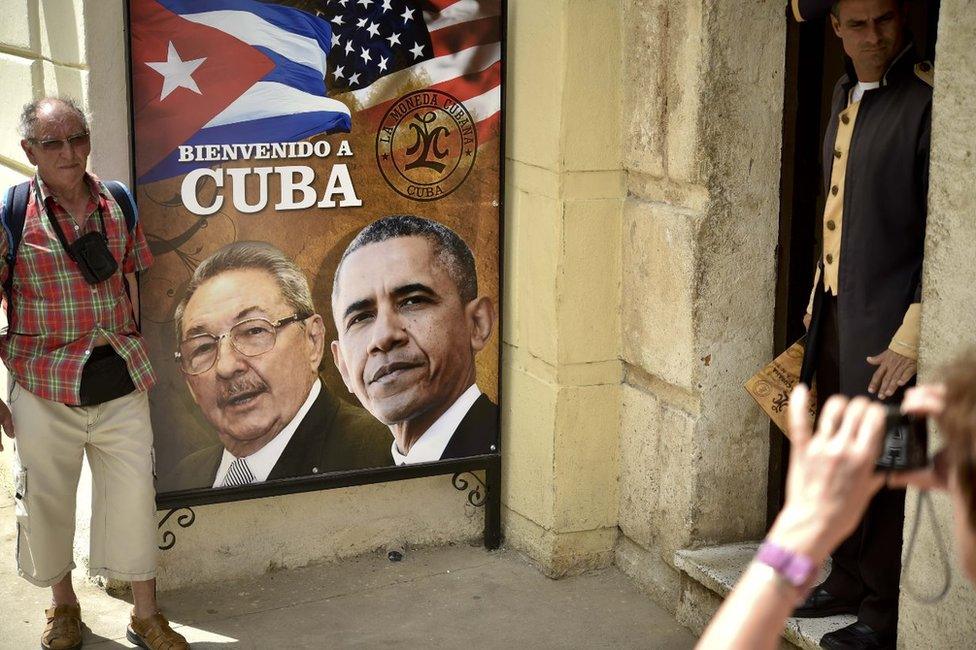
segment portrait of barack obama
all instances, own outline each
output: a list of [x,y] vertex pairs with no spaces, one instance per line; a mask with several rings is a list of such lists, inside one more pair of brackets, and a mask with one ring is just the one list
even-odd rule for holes
[[325,333],[322,317],[316,312],[306,276],[284,253],[267,243],[242,241],[224,246],[198,265],[174,316],[178,349],[175,356],[194,402],[215,431],[217,442],[180,460],[172,472],[160,478],[160,491],[245,485],[273,479],[312,475],[332,471],[391,465],[388,431],[364,410],[332,395],[317,373],[324,353]]
[[479,296],[475,260],[469,247],[454,231],[439,223],[414,216],[390,216],[369,224],[351,241],[340,261],[333,282],[332,309],[338,337],[331,345],[334,361],[346,386],[373,416],[389,427],[393,437],[390,449],[395,465],[402,465],[486,454],[498,449],[498,407],[477,387],[475,356],[486,347],[494,328],[495,310],[490,298]]

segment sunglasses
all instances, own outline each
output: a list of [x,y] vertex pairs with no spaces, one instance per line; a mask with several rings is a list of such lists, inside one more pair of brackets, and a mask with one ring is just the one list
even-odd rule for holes
[[72,148],[78,148],[87,146],[90,142],[90,132],[86,130],[69,136],[63,139],[49,139],[45,140],[29,139],[29,141],[35,144],[42,150],[46,152],[55,152],[59,151],[66,145]]

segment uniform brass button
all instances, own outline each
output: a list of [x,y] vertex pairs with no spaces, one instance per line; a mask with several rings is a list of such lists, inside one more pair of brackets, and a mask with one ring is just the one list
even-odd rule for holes
[[833,220],[829,220],[828,222],[827,220],[826,226],[828,230],[832,231],[836,229],[836,224]]
[[837,195],[839,191],[839,187],[837,185],[833,185],[831,189],[831,194],[835,196]]
[[849,124],[850,120],[849,116],[846,114],[841,115],[841,120],[844,125]]
[[832,254],[827,254],[825,257],[825,262],[826,260],[827,264],[832,264],[833,260],[833,258]]
[[842,151],[838,149],[835,149],[834,152],[834,157],[839,159],[842,155]]

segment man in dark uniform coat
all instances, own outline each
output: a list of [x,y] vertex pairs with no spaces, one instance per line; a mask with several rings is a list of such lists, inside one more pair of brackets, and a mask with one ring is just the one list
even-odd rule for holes
[[172,471],[160,477],[160,491],[195,488],[237,486],[281,478],[316,475],[324,472],[390,465],[389,432],[363,409],[345,402],[331,394],[317,374],[326,343],[322,318],[315,311],[307,281],[300,269],[279,250],[263,242],[236,242],[220,249],[198,266],[176,314],[178,359],[192,397],[214,429],[220,442],[183,458]]
[[[835,392],[849,396],[872,395],[886,402],[899,403],[904,388],[915,380],[919,328],[922,268],[927,200],[932,84],[932,65],[919,61],[906,28],[907,5],[899,0],[846,0],[816,3],[794,1],[798,15],[831,8],[831,22],[848,55],[848,73],[836,83],[823,153],[826,204],[823,219],[823,247],[807,317],[809,332],[804,376],[815,370],[819,407]],[[872,502],[859,528],[834,552],[831,574],[796,611],[796,616],[816,617],[844,613],[857,614],[857,623],[822,637],[823,648],[893,647],[896,631],[905,491],[882,489]]]

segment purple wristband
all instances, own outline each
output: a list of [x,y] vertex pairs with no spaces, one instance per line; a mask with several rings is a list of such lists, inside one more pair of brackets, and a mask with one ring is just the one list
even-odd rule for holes
[[790,551],[768,541],[764,541],[760,547],[755,558],[756,560],[773,568],[787,583],[800,590],[804,595],[812,586],[818,574],[818,565],[808,556]]

